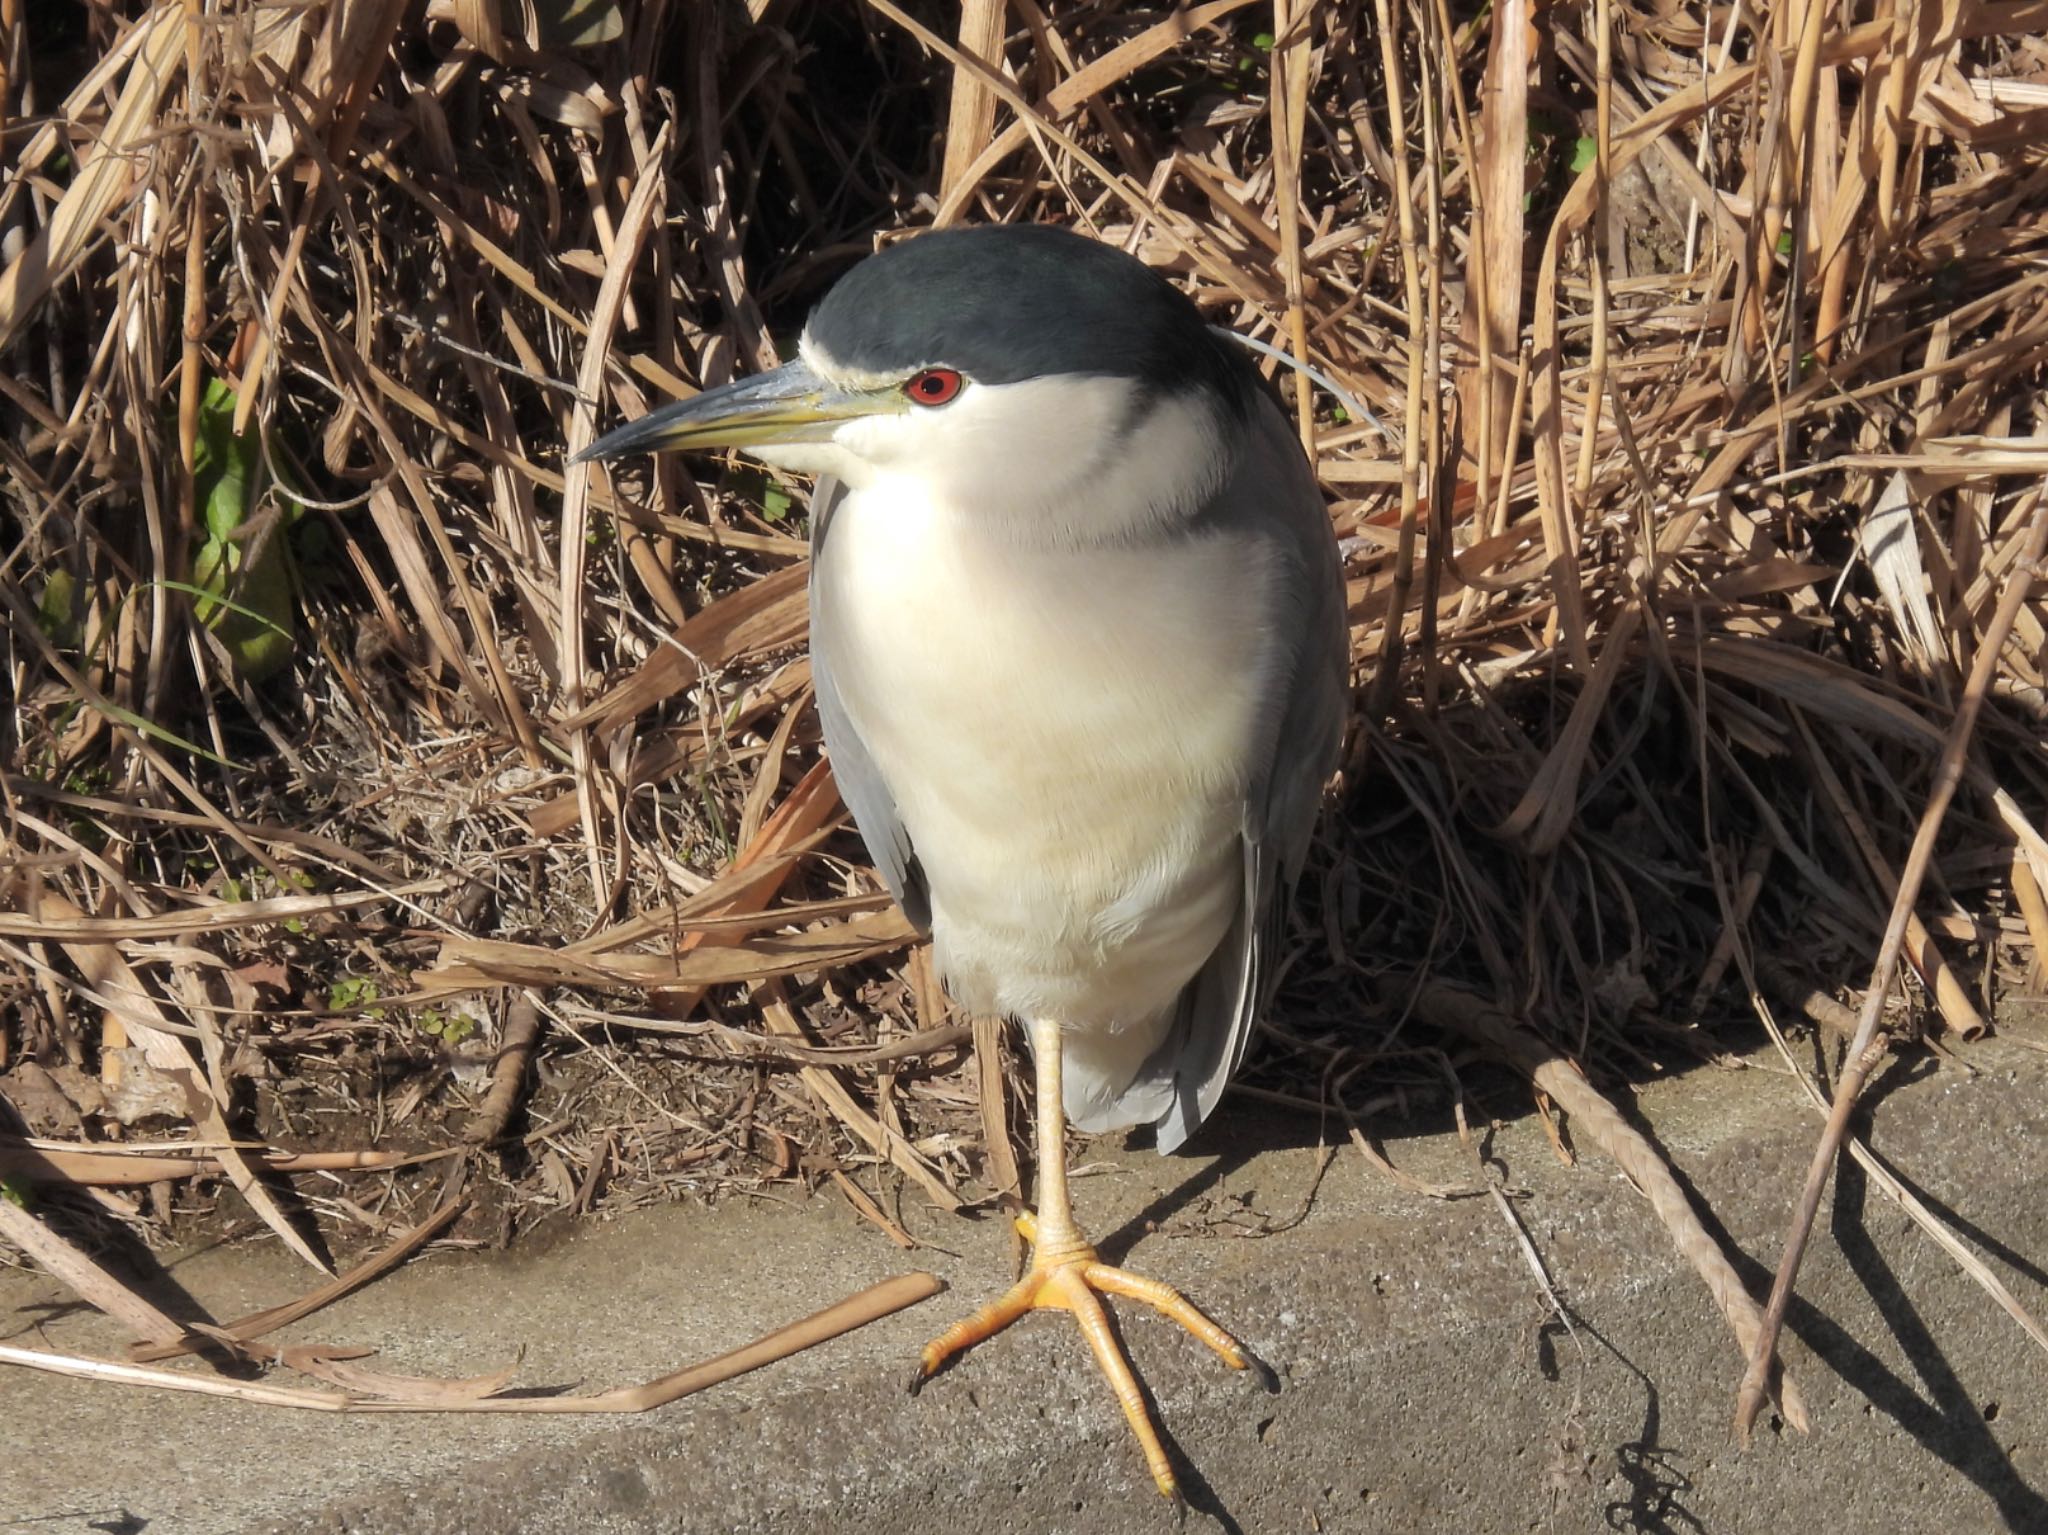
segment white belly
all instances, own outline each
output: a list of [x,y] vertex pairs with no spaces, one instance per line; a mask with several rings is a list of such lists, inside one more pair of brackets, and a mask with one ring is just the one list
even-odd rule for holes
[[1238,906],[1243,878],[1239,833],[1262,696],[1271,696],[1270,571],[1256,541],[1209,536],[1149,549],[1019,550],[974,521],[886,485],[851,494],[835,509],[827,560],[818,572],[833,610],[833,673],[849,717],[890,790],[929,885],[936,957],[957,998],[973,1011],[1056,1019],[1073,1027],[1121,1029],[1159,1018],[1222,939]]

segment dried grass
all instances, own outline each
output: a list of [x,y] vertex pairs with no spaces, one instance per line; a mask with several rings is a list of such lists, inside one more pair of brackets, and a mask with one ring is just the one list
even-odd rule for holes
[[[1882,1054],[1934,1027],[1967,1041],[2041,975],[2048,604],[2036,588],[2048,333],[2047,4],[1568,9],[1230,0],[1189,7],[620,4],[582,47],[538,4],[524,36],[487,4],[197,8],[167,0],[69,12],[72,35],[29,35],[0,7],[0,309],[0,596],[7,648],[0,804],[0,1177],[35,1182],[41,1208],[160,1236],[231,1181],[311,1262],[417,1224],[437,1199],[422,1166],[485,1127],[476,1230],[503,1237],[554,1212],[829,1180],[892,1237],[899,1179],[947,1209],[1016,1194],[1015,1089],[990,1026],[952,1018],[907,930],[876,898],[819,759],[803,643],[803,511],[770,476],[663,460],[614,482],[561,469],[595,426],[769,362],[820,291],[877,239],[943,221],[1056,220],[1134,250],[1225,323],[1313,364],[1399,427],[1397,448],[1283,377],[1344,542],[1362,709],[1342,795],[1317,852],[1284,992],[1244,1091],[1314,1113],[1347,1074],[1421,1102],[1491,1060],[1594,1094],[1714,1053],[1773,994],[1819,1024],[1832,1073],[1849,996]],[[221,514],[207,454],[234,456],[262,494]],[[358,1159],[340,1184],[279,1173],[321,1154]],[[1443,982],[1465,989],[1485,1027],[1442,1017]]]

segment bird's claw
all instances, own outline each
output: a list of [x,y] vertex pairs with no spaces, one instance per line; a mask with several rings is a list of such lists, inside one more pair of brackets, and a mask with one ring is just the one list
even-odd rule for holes
[[1270,1367],[1172,1287],[1099,1261],[1094,1249],[1069,1229],[1061,1240],[1041,1242],[1037,1222],[1023,1215],[1016,1224],[1035,1247],[1026,1275],[996,1300],[947,1330],[923,1349],[910,1385],[912,1394],[962,1352],[1005,1328],[1031,1310],[1064,1310],[1073,1315],[1121,1406],[1161,1493],[1173,1502],[1178,1518],[1185,1520],[1185,1505],[1170,1461],[1122,1347],[1111,1330],[1103,1296],[1115,1295],[1144,1303],[1179,1324],[1234,1369],[1248,1373],[1265,1391],[1278,1391],[1278,1379]]
[[1240,1350],[1245,1362],[1244,1368],[1258,1387],[1268,1395],[1279,1395],[1281,1390],[1280,1376],[1270,1365],[1248,1348],[1240,1344]]

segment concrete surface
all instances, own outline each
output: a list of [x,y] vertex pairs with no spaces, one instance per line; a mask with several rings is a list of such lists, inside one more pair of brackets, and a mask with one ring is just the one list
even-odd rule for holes
[[[1125,1311],[1125,1335],[1186,1463],[1198,1508],[1189,1526],[1262,1532],[1363,1531],[2048,1531],[2048,1358],[1854,1170],[1834,1188],[1808,1264],[1789,1354],[1814,1412],[1813,1437],[1771,1431],[1738,1453],[1726,1434],[1739,1360],[1699,1281],[1680,1265],[1646,1205],[1596,1153],[1566,1171],[1529,1118],[1503,1125],[1488,1147],[1576,1320],[1577,1342],[1554,1324],[1493,1201],[1433,1202],[1402,1192],[1345,1147],[1305,1221],[1274,1236],[1247,1240],[1219,1219],[1297,1211],[1316,1157],[1239,1102],[1192,1158],[1104,1152],[1075,1186],[1079,1208],[1115,1253],[1141,1232],[1128,1262],[1180,1284],[1283,1370],[1288,1389],[1266,1398],[1148,1313]],[[502,1366],[524,1345],[523,1383],[623,1384],[717,1352],[916,1262],[948,1277],[952,1292],[850,1337],[643,1418],[333,1417],[0,1371],[0,1533],[431,1535],[435,1532],[1122,1532],[1172,1528],[1105,1390],[1064,1318],[1033,1317],[909,1400],[900,1386],[917,1344],[1005,1281],[1007,1242],[998,1226],[907,1211],[914,1230],[943,1249],[903,1256],[830,1194],[794,1210],[763,1202],[640,1213],[528,1256],[433,1255],[291,1331],[291,1338],[378,1346],[384,1368],[465,1376]],[[1875,1144],[1957,1219],[2027,1305],[2048,1313],[2047,1057],[1993,1040],[1884,1093]],[[1785,1081],[1714,1069],[1645,1091],[1635,1106],[1745,1252],[1770,1263],[1817,1127]],[[264,1249],[200,1254],[172,1266],[175,1280],[219,1317],[298,1294],[307,1271]],[[62,1298],[46,1280],[0,1277],[0,1337],[109,1354],[120,1340],[102,1319],[49,1309]],[[1468,1177],[1471,1159],[1445,1134],[1390,1139],[1396,1162],[1426,1180]]]

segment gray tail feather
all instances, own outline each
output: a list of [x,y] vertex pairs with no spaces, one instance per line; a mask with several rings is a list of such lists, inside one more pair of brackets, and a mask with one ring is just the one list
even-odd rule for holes
[[1258,987],[1260,931],[1249,917],[1249,902],[1242,904],[1225,939],[1183,993],[1175,1026],[1138,1078],[1171,1081],[1171,1100],[1154,1121],[1159,1152],[1173,1153],[1191,1137],[1212,1112],[1241,1060],[1261,1001]]

